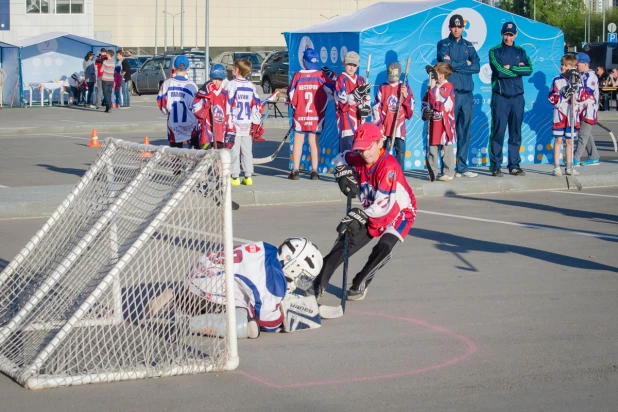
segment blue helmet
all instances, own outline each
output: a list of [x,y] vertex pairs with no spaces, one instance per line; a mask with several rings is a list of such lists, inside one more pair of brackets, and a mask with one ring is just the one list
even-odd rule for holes
[[225,79],[226,77],[226,71],[225,67],[221,64],[215,64],[211,67],[210,72],[210,79]]
[[320,63],[319,57],[317,53],[314,49],[310,48],[306,48],[303,54],[303,61],[304,65],[307,70],[319,70],[320,68],[319,61]]

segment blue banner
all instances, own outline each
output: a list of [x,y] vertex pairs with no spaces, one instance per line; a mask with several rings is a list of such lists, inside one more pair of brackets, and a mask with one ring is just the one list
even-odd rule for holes
[[0,30],[10,30],[10,0],[0,0]]

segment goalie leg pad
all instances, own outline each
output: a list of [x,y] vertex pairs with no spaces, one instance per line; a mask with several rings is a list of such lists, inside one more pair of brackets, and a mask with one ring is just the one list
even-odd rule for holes
[[[212,336],[226,337],[227,332],[226,315],[225,313],[221,313],[217,314],[206,314],[190,317],[190,333]],[[256,335],[255,325],[249,325],[249,322],[246,311],[242,309],[236,309],[236,330],[238,339],[251,338],[257,338],[259,335],[259,326]]]
[[281,303],[281,308],[284,316],[283,325],[284,332],[294,332],[299,330],[314,329],[321,327],[321,320],[318,305],[315,296],[302,296],[290,293],[284,299]]

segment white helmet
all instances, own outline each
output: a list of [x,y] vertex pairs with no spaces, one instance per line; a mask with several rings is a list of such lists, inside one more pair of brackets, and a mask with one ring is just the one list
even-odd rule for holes
[[188,288],[190,292],[203,297],[209,301],[218,304],[226,304],[225,283],[225,276],[224,265],[216,259],[212,259],[206,255],[202,255],[196,265],[192,268],[190,273],[186,280],[188,284]]
[[321,271],[323,264],[323,258],[318,248],[305,238],[288,238],[279,246],[277,258],[281,263],[285,276],[298,288],[302,290],[307,290]]

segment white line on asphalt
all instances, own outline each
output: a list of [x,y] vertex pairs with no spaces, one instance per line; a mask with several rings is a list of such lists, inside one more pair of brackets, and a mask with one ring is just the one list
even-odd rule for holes
[[89,140],[89,138],[74,136],[63,135],[57,134],[49,134],[49,136],[62,137],[70,138],[75,139]]
[[418,212],[423,213],[441,216],[457,218],[466,220],[470,220],[514,226],[532,229],[536,229],[560,232],[589,237],[604,239],[618,240],[618,236],[583,232],[567,229],[563,229],[538,225],[512,222],[495,220],[478,218],[466,216],[435,212],[418,210]]
[[583,195],[592,196],[603,197],[614,198],[618,198],[618,196],[614,195],[595,194],[591,193],[572,192],[564,191],[553,191],[553,193],[563,193],[568,194]]
[[79,121],[66,120],[62,120],[60,121],[67,122],[76,123],[85,124],[85,122]]
[[8,186],[0,185],[0,188],[6,188],[10,186]]

